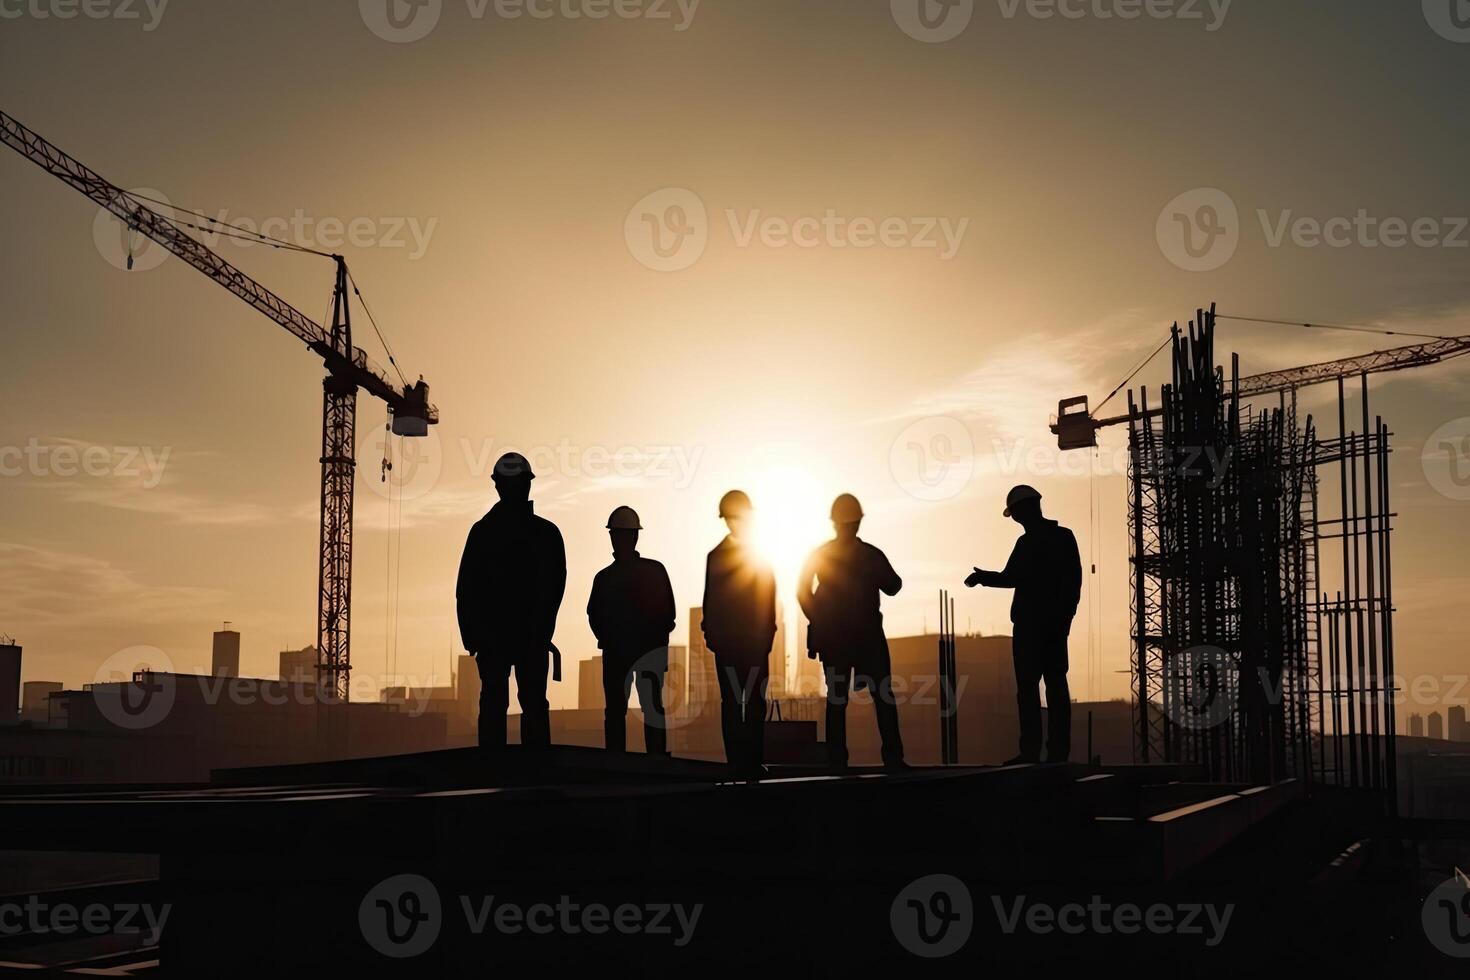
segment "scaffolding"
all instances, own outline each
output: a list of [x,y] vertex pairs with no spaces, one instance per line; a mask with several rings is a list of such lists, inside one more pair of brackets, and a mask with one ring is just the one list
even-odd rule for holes
[[[1320,781],[1393,793],[1394,783],[1392,678],[1393,646],[1388,497],[1389,434],[1381,419],[1369,424],[1366,375],[1362,375],[1363,432],[1348,432],[1344,381],[1338,378],[1338,438],[1320,439],[1312,416],[1299,420],[1296,391],[1279,393],[1276,407],[1260,408],[1242,399],[1238,358],[1233,356],[1228,380],[1215,360],[1214,308],[1172,335],[1172,379],[1151,407],[1147,389],[1129,393],[1130,499],[1135,757],[1138,761],[1195,763],[1210,780],[1228,782]],[[1324,546],[1341,540],[1342,568],[1332,570],[1332,591],[1323,584]],[[1323,519],[1320,508],[1335,497],[1337,517]]]

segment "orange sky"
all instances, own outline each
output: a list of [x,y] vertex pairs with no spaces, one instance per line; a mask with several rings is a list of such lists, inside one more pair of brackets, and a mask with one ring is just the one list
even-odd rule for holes
[[[1128,594],[1122,477],[1105,452],[1098,477],[1059,467],[1046,422],[1060,397],[1109,391],[1178,318],[1215,299],[1226,312],[1470,334],[1464,247],[1454,244],[1454,217],[1470,214],[1460,97],[1470,46],[1437,34],[1417,5],[1237,4],[1215,25],[1179,18],[1037,18],[1009,4],[977,3],[964,30],[941,44],[914,38],[880,0],[705,0],[666,19],[474,16],[481,5],[444,0],[434,29],[410,44],[379,38],[354,6],[273,2],[167,4],[156,22],[23,17],[0,24],[2,107],[119,184],[345,252],[406,372],[427,377],[443,416],[422,467],[404,467],[399,538],[378,478],[380,406],[361,399],[354,658],[359,678],[447,682],[457,557],[468,527],[491,501],[488,465],[506,447],[542,455],[537,507],[564,529],[572,574],[557,640],[573,658],[594,651],[582,612],[593,573],[607,560],[606,513],[625,502],[644,515],[644,552],[669,565],[681,608],[698,602],[703,555],[721,536],[715,502],[730,486],[746,487],[776,529],[785,572],[822,534],[829,499],[851,490],[871,514],[862,534],[889,553],[907,588],[885,606],[893,633],[935,626],[938,588],[958,589],[960,626],[1003,631],[1009,595],[962,590],[970,566],[1002,564],[1016,533],[999,511],[1012,482],[1034,482],[1099,563],[1071,640],[1078,697],[1126,693]],[[0,628],[26,645],[25,678],[84,683],[119,649],[151,644],[185,670],[207,662],[209,632],[228,618],[242,631],[246,672],[272,673],[277,650],[313,641],[321,367],[291,337],[176,260],[128,273],[115,267],[119,240],[84,199],[13,154],[3,154],[6,412],[1,420]],[[1420,462],[1428,434],[1470,412],[1461,366],[1449,365],[1382,380],[1374,405],[1394,426],[1399,667],[1451,687],[1462,672],[1460,605],[1467,577],[1465,502],[1433,489]],[[1220,188],[1237,210],[1235,253],[1217,267],[1194,272],[1159,234],[1171,201],[1198,188]],[[1394,344],[1393,339],[1229,324],[1222,331],[1249,373]],[[330,299],[330,262],[222,241],[219,252],[315,317]],[[1314,244],[1295,222],[1354,216],[1435,220],[1435,244]],[[644,214],[667,236],[655,250]],[[361,323],[358,342],[386,360]]]

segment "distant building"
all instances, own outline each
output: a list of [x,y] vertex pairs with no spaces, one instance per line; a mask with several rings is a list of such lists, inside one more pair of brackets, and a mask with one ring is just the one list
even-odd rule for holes
[[1412,737],[1423,737],[1425,733],[1424,719],[1422,715],[1418,713],[1411,713],[1408,719],[1408,734]]
[[1448,729],[1447,736],[1449,740],[1459,742],[1470,741],[1470,732],[1467,732],[1467,725],[1466,708],[1461,705],[1454,705],[1447,708]]
[[790,694],[794,698],[824,698],[824,677],[820,661],[808,658],[807,651],[807,623],[804,615],[799,613],[796,634],[796,645],[794,653],[795,665],[795,675]]
[[1431,739],[1444,739],[1444,731],[1443,716],[1437,711],[1429,713],[1427,721],[1427,737]]
[[687,698],[687,688],[689,649],[687,645],[674,645],[669,646],[668,667],[665,677],[663,693],[664,708],[667,715],[673,717],[680,715]]
[[22,689],[21,720],[35,724],[44,724],[50,720],[50,705],[48,700],[51,694],[60,692],[63,688],[62,682],[38,681],[23,682]]
[[603,658],[600,654],[579,662],[578,681],[578,709],[583,710],[605,710],[606,702],[602,682]]
[[684,706],[683,717],[696,717],[711,708],[717,716],[719,700],[718,682],[712,653],[706,645],[702,628],[702,607],[693,607],[690,612],[688,656],[687,696]]
[[20,714],[21,674],[22,648],[6,637],[0,640],[0,725],[13,725],[18,723]]
[[213,633],[212,664],[212,672],[213,676],[240,677],[240,632],[227,628],[231,625],[227,622],[222,629]]
[[281,651],[279,655],[279,679],[285,683],[306,684],[315,684],[317,680],[317,649],[309,645],[299,650],[289,651]]
[[787,673],[788,659],[785,605],[778,598],[776,612],[777,631],[773,640],[773,645],[768,658],[769,676],[767,695],[768,700],[780,700],[787,696]]

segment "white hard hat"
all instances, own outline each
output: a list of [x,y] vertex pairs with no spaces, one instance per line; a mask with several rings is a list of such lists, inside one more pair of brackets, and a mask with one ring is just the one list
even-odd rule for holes
[[641,522],[637,513],[629,506],[619,506],[610,515],[607,526],[608,529],[642,530]]

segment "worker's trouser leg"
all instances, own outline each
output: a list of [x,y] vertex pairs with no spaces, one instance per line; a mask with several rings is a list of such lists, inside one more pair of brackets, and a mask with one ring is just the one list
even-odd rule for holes
[[626,720],[628,700],[633,680],[631,669],[627,664],[612,660],[604,651],[603,662],[603,688],[605,703],[604,718],[605,748],[609,751],[623,752],[626,748]]
[[1020,754],[1027,759],[1039,759],[1042,741],[1040,696],[1039,685],[1045,680],[1048,711],[1048,728],[1047,745],[1048,761],[1066,761],[1070,751],[1070,694],[1067,682],[1068,658],[1066,632],[1027,627],[1017,624],[1013,641],[1013,656],[1017,685],[1017,700],[1021,731]]
[[481,678],[479,733],[481,747],[503,747],[507,740],[507,712],[509,704],[509,680],[511,669],[515,672],[521,716],[521,745],[546,748],[550,743],[549,706],[546,696],[548,650],[525,652],[510,657],[481,652],[476,658]]
[[745,773],[755,773],[764,763],[764,729],[769,666],[764,661],[757,665],[717,662],[716,670],[721,696],[721,718],[727,761],[733,768]]
[[479,724],[479,742],[482,747],[490,748],[503,747],[506,743],[506,717],[509,699],[509,679],[510,665],[503,661],[495,661],[490,654],[482,653],[475,657],[481,680]]
[[827,690],[826,713],[826,741],[828,764],[834,767],[843,767],[847,765],[848,759],[846,736],[846,711],[850,693],[852,673],[851,669],[840,670],[824,665]]
[[667,722],[662,701],[662,676],[652,671],[637,671],[634,675],[638,690],[640,705],[644,718],[645,750],[649,755],[667,755]]
[[546,648],[519,656],[514,663],[519,703],[521,710],[521,745],[535,748],[544,748],[550,745],[550,729],[549,704],[546,694],[548,678],[549,652]]
[[882,743],[882,757],[885,764],[893,765],[902,763],[904,754],[896,702],[893,694],[891,677],[885,676],[875,684],[870,686],[872,691],[877,723]]
[[[854,682],[853,669],[835,669],[830,667],[825,670],[828,693],[826,715],[826,734],[828,761],[832,767],[845,767],[849,761],[846,736],[846,712]],[[878,728],[882,742],[882,759],[887,764],[902,763],[904,755],[896,702],[892,689],[891,677],[885,676],[880,680],[866,679],[866,685],[872,696]]]

